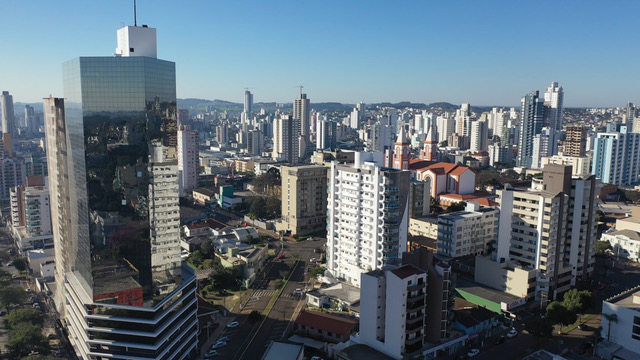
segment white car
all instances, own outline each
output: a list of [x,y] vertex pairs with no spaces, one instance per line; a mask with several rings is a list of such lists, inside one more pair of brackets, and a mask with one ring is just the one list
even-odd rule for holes
[[239,323],[236,321],[234,321],[230,323],[227,326],[227,328],[234,328],[239,326]]
[[297,288],[297,290],[296,288],[293,292],[294,295],[302,295],[303,293],[302,289]]
[[310,261],[311,263],[315,263],[319,261],[318,260],[317,258],[311,258]]
[[480,352],[480,350],[475,348],[473,349],[471,349],[467,354],[468,357],[473,357],[477,356]]
[[510,339],[516,337],[518,333],[517,330],[513,329],[511,329],[506,335],[506,337]]

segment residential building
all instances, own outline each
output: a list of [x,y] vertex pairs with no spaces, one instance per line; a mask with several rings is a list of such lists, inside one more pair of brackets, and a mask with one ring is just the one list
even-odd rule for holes
[[460,211],[447,214],[443,214],[438,217],[438,254],[444,256],[451,258],[455,258],[464,256],[485,254],[490,250],[490,246],[495,243],[498,231],[497,225],[499,216],[499,210],[491,207],[482,207],[477,203],[471,202],[467,204],[465,211]]
[[488,145],[489,161],[489,166],[495,166],[497,163],[506,164],[507,167],[511,167],[513,160],[513,149],[509,146],[502,146],[501,143],[495,143],[492,145]]
[[606,340],[597,345],[595,354],[604,359],[633,359],[640,358],[640,319],[640,288],[636,287],[632,289],[605,300],[602,303],[602,314],[601,323],[602,329],[599,335]]
[[455,119],[447,114],[436,117],[437,140],[438,144],[439,144],[447,140],[455,131]]
[[612,247],[612,251],[617,257],[621,257],[636,262],[640,262],[640,233],[637,231],[626,229],[621,230],[616,230],[607,232],[602,234],[601,239],[603,241],[608,241]]
[[243,111],[241,115],[241,122],[244,124],[248,124],[251,122],[253,114],[253,95],[249,90],[245,90],[244,97],[244,106]]
[[297,164],[299,161],[299,143],[300,121],[289,115],[281,115],[280,117],[274,120],[274,133],[272,158],[277,161],[284,161],[293,164]]
[[12,144],[17,134],[16,127],[15,118],[15,114],[12,95],[10,95],[8,91],[2,91],[2,95],[0,96],[1,106],[0,110],[2,117],[2,131],[3,135],[2,138],[4,146],[4,151],[9,154],[13,154],[13,149]]
[[567,165],[572,167],[572,176],[582,176],[591,174],[591,158],[586,156],[580,157],[575,156],[559,155],[554,155],[550,157],[541,157],[541,168],[544,168],[546,165],[551,164]]
[[534,136],[533,145],[533,149],[531,157],[531,169],[542,169],[541,162],[541,158],[555,155],[557,151],[557,134],[555,130],[548,127],[544,127],[540,133]]
[[427,273],[416,266],[410,265],[405,265],[388,270],[376,270],[368,272],[362,274],[360,326],[359,338],[361,343],[379,351],[395,359],[402,359],[405,354],[411,354],[422,349],[425,342],[425,330]]
[[189,129],[191,127],[182,125],[178,131],[178,168],[180,176],[180,192],[181,196],[185,196],[185,191],[196,188],[198,184],[199,162],[199,142],[198,131]]
[[470,150],[473,152],[486,151],[488,148],[488,139],[489,141],[487,122],[485,121],[480,120],[471,122],[470,143]]
[[399,262],[399,257],[407,247],[407,235],[409,212],[409,190],[410,172],[380,167],[382,161],[380,153],[355,152],[354,165],[339,164],[333,161],[328,176],[327,217],[327,268],[335,276],[359,287],[361,273]]
[[619,132],[598,133],[595,140],[593,158],[592,169],[591,173],[602,180],[603,183],[621,186],[629,186],[638,183],[638,176],[640,173],[640,133],[629,133],[627,126],[619,126]]
[[35,249],[49,249],[53,247],[53,239],[51,221],[51,215],[49,203],[49,191],[42,177],[27,177],[27,185],[22,185],[12,188],[10,192],[11,224],[11,229],[19,250],[23,253],[28,250]]
[[0,158],[0,199],[8,199],[10,195],[10,189],[22,185],[26,183],[26,168],[24,158],[7,157],[3,158]]
[[[536,297],[536,288],[537,270],[529,265],[522,265],[517,261],[512,261],[500,262],[492,261],[489,257],[477,256],[475,259],[474,276],[474,280],[478,283],[517,297],[525,302],[533,301]],[[512,310],[506,305],[504,311]]]
[[415,266],[427,272],[426,300],[425,319],[425,343],[438,344],[450,337],[450,331],[452,326],[453,314],[455,280],[455,276],[450,265],[425,248],[419,248],[409,252],[403,253],[402,260],[403,264]]
[[547,88],[544,95],[545,115],[545,122],[544,126],[549,127],[557,131],[561,131],[563,124],[562,114],[563,108],[563,88],[558,86],[558,82],[552,82],[550,87]]
[[299,125],[299,134],[308,142],[309,140],[310,126],[310,100],[308,99],[306,94],[301,93],[299,98],[294,99],[293,108],[293,119],[298,121]]
[[300,312],[294,322],[294,326],[295,332],[304,336],[319,340],[335,343],[344,342],[348,341],[351,335],[357,333],[359,325],[359,321],[357,320],[316,311],[308,310]]
[[222,121],[216,128],[216,140],[218,144],[222,147],[226,146],[229,142],[229,123],[226,121]]
[[[416,237],[416,236],[420,236],[435,240],[437,240],[438,232],[438,215],[428,215],[423,217],[411,218],[409,220],[409,235]],[[436,246],[434,252],[437,248]]]
[[277,230],[289,232],[300,236],[309,235],[326,229],[327,225],[327,168],[323,166],[310,165],[302,166],[282,166],[280,170],[282,191],[281,204],[282,219],[277,224]]
[[[117,56],[76,58],[63,64],[64,99],[50,98],[44,100],[45,119],[56,264],[56,307],[68,331],[70,340],[77,357],[84,359],[127,357],[185,359],[194,357],[198,352],[196,278],[193,269],[180,261],[180,229],[177,115],[175,63],[155,58],[156,30],[145,26],[126,26],[118,30]],[[98,213],[107,213],[116,220],[113,227],[100,227]]]
[[563,155],[567,156],[580,157],[584,157],[586,153],[587,127],[582,125],[568,125],[565,129],[565,139],[563,143]]
[[427,178],[423,181],[411,180],[410,184],[409,203],[409,214],[410,218],[416,218],[425,216],[430,213],[431,189],[430,190],[431,185],[430,178]]
[[264,149],[264,140],[265,136],[261,130],[254,129],[248,132],[247,137],[247,153],[251,155],[261,155]]
[[544,120],[544,105],[543,100],[539,98],[539,91],[534,91],[522,97],[522,107],[520,127],[520,133],[518,145],[518,154],[516,162],[516,166],[530,168],[532,163],[533,147],[534,137],[540,133],[542,129]]
[[24,125],[28,133],[33,135],[38,133],[38,118],[33,107],[29,105],[25,105],[25,116]]
[[337,124],[335,121],[325,120],[320,120],[320,118],[317,122],[316,147],[316,149],[321,150],[329,149],[330,151],[335,149],[337,144]]

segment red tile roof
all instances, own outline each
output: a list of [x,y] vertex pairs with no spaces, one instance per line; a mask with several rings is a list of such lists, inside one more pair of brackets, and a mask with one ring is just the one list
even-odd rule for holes
[[323,330],[337,334],[347,336],[351,334],[351,333],[359,323],[358,321],[345,318],[338,316],[323,313],[315,311],[304,311],[299,314],[295,321],[296,324],[303,325],[313,328]]
[[394,269],[390,271],[400,278],[403,279],[408,277],[414,275],[424,274],[424,271],[412,265],[406,265]]

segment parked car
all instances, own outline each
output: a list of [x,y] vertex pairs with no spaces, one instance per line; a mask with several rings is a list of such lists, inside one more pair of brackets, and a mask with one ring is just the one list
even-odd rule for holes
[[320,261],[316,258],[311,258],[310,261],[312,263],[313,263]]
[[516,337],[518,333],[516,329],[512,329],[507,333],[506,337],[510,339]]
[[468,358],[469,357],[473,357],[477,356],[480,352],[480,350],[476,348],[472,349],[467,353]]
[[281,254],[277,256],[276,259],[281,260],[279,259],[284,259],[285,257],[285,255],[283,254]]
[[506,339],[504,336],[502,336],[495,340],[494,344],[497,345],[504,343]]
[[218,342],[225,341],[223,342],[227,342],[231,339],[227,336],[223,336],[219,338],[218,341]]
[[222,342],[218,342],[212,347],[212,351],[213,350],[219,349],[227,345],[227,343],[223,341]]
[[295,295],[301,295],[303,294],[303,290],[298,288],[294,290],[293,293]]
[[236,321],[234,321],[230,323],[227,326],[227,328],[234,328],[239,326],[239,323]]

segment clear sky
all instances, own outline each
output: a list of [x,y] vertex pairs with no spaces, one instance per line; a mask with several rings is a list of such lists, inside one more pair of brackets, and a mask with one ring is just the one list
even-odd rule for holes
[[[391,101],[470,103],[474,105],[518,105],[522,95],[533,90],[543,90],[553,81],[558,81],[565,91],[565,106],[622,106],[628,101],[640,104],[640,57],[638,15],[640,1],[426,1],[357,1],[353,0],[285,1],[138,0],[138,22],[158,29],[158,57],[176,62],[178,98],[192,97],[242,102],[244,88],[252,88],[255,102],[267,101],[290,102],[299,94],[296,85],[302,85],[312,102],[338,101],[346,103]],[[116,48],[116,30],[124,24],[133,25],[133,0],[84,1],[0,0],[0,23],[3,29],[0,44],[0,90],[9,90],[16,102],[33,102],[49,95],[62,96],[62,62],[80,56],[111,56]]]

